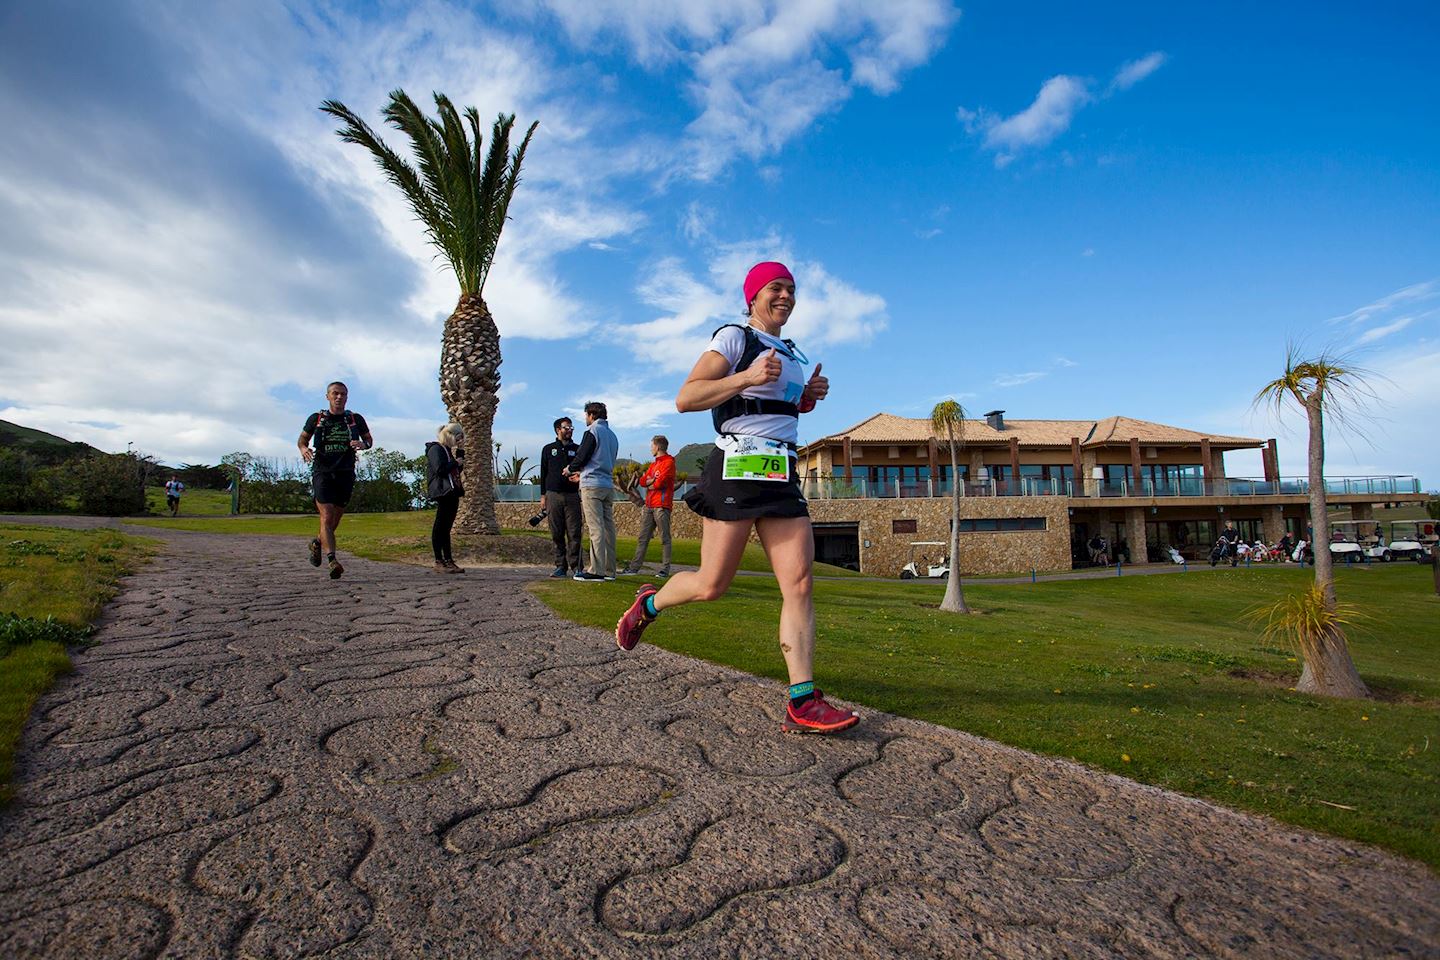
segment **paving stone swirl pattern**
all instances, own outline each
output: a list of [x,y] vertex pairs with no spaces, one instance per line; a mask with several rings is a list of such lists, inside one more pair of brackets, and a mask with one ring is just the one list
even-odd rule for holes
[[524,590],[526,572],[489,570],[441,579],[421,568],[348,560],[345,579],[332,583],[305,563],[300,541],[166,533],[167,546],[105,613],[98,645],[39,703],[19,754],[17,802],[0,817],[0,957],[982,957],[1363,957],[1440,955],[1440,885],[1425,869],[1367,848],[1309,834],[924,724],[874,714],[848,738],[781,737],[779,686],[647,647],[622,656],[607,635],[556,619]]

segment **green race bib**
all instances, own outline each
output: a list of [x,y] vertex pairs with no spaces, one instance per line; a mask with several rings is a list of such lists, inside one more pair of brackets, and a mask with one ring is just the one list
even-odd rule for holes
[[748,436],[736,436],[726,445],[723,466],[723,479],[780,482],[788,482],[790,478],[790,453],[787,444],[765,438]]

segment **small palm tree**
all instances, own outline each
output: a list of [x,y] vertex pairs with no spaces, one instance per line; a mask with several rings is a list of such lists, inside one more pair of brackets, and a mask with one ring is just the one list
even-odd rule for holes
[[1253,400],[1255,405],[1273,405],[1279,414],[1292,399],[1306,412],[1309,427],[1308,478],[1314,557],[1314,598],[1308,603],[1295,603],[1278,610],[1287,625],[1273,629],[1290,631],[1303,654],[1304,664],[1297,691],[1358,699],[1370,695],[1351,658],[1343,627],[1347,619],[1339,615],[1329,541],[1327,498],[1324,479],[1324,424],[1326,413],[1342,424],[1346,410],[1370,392],[1364,383],[1364,372],[1328,352],[1309,360],[1301,359],[1293,344],[1287,351],[1284,375],[1262,387]]
[[[500,115],[493,124],[488,154],[483,154],[479,112],[471,106],[461,115],[445,95],[434,93],[439,120],[428,118],[403,90],[395,90],[381,113],[387,122],[409,137],[418,170],[383,142],[361,118],[339,101],[327,100],[320,109],[343,122],[337,133],[344,142],[358,144],[370,150],[388,180],[404,194],[430,241],[453,270],[460,285],[459,302],[445,323],[439,376],[441,396],[452,419],[461,424],[471,452],[489,449],[500,384],[500,336],[482,293],[518,180],[523,159],[538,122],[532,124],[512,156],[509,143],[515,115]],[[464,532],[500,534],[494,504],[494,462],[488,455],[472,457],[457,525]]]
[[944,596],[940,605],[942,611],[962,613],[970,613],[963,595],[958,559],[960,495],[962,481],[958,466],[958,448],[964,445],[964,409],[956,400],[948,399],[937,404],[932,410],[931,425],[936,434],[945,434],[952,468],[952,510],[949,552],[950,571]]

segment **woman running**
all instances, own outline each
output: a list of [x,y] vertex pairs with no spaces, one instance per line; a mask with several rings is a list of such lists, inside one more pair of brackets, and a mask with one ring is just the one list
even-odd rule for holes
[[646,627],[666,608],[723,597],[733,579],[752,528],[756,530],[782,592],[779,640],[791,682],[784,731],[829,734],[858,724],[859,715],[832,707],[814,685],[813,533],[794,463],[799,416],[827,396],[829,387],[817,364],[807,383],[802,368],[809,362],[793,343],[779,336],[795,305],[795,282],[789,270],[777,261],[755,264],[743,283],[749,325],[729,324],[718,329],[677,395],[679,412],[710,410],[718,435],[697,487],[685,496],[685,503],[704,519],[700,570],[676,573],[658,592],[650,583],[640,587],[636,600],[617,623],[616,644],[623,650],[633,650]]

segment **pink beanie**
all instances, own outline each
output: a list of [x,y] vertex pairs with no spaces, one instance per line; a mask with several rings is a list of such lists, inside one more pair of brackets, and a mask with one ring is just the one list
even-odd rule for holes
[[782,263],[771,261],[759,263],[752,267],[745,278],[743,289],[747,307],[754,299],[761,289],[771,282],[777,279],[788,279],[793,283],[794,279],[787,267]]

